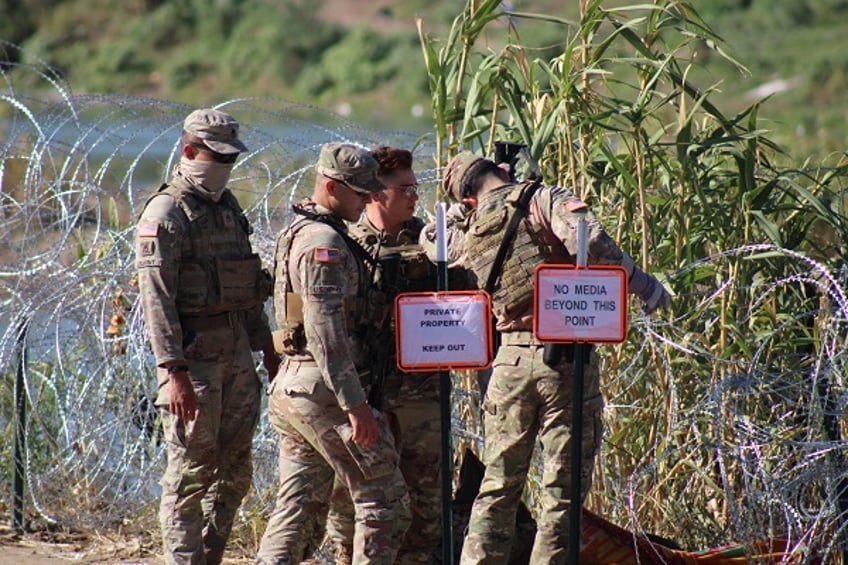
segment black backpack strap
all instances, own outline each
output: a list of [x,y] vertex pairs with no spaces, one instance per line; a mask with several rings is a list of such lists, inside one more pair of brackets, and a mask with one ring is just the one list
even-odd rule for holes
[[541,184],[541,180],[538,179],[530,185],[524,189],[514,205],[515,210],[510,220],[488,276],[484,289],[491,295],[498,280],[501,274],[502,269],[508,250],[515,238],[519,224],[527,215],[531,199]]
[[293,205],[292,209],[294,213],[313,221],[321,222],[335,230],[343,239],[354,254],[371,266],[372,271],[376,268],[377,260],[358,242],[349,235],[339,226],[330,220],[324,215],[313,213],[297,205]]

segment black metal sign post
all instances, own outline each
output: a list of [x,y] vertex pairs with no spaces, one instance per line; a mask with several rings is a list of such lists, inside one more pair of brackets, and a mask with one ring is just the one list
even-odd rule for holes
[[[443,552],[442,563],[446,565],[453,565],[452,478],[452,449],[450,432],[451,428],[451,388],[450,371],[439,371],[440,395],[441,477],[442,519],[442,546]],[[445,204],[439,202],[436,207],[437,241],[437,291],[448,291]]]
[[[581,488],[583,417],[584,365],[587,360],[584,357],[585,345],[577,342],[574,346],[574,364],[572,402],[572,424],[570,437],[571,447],[571,478],[570,491],[569,542],[568,561],[569,565],[578,565],[581,541],[581,525],[582,511]],[[576,262],[578,268],[587,266],[587,224],[585,215],[581,214],[578,221],[577,253]]]
[[581,541],[581,524],[582,512],[581,489],[583,416],[584,364],[585,366],[584,352],[585,344],[574,344],[574,361],[572,411],[571,446],[571,473],[570,496],[571,503],[569,521],[569,555],[568,564],[575,565],[579,564],[579,557]]
[[14,446],[13,495],[12,527],[16,533],[22,534],[25,528],[24,513],[25,480],[26,460],[26,417],[27,410],[24,373],[27,362],[26,349],[26,339],[28,327],[28,323],[24,322],[21,326],[17,341],[19,357],[19,362],[16,376],[14,393],[15,401],[16,429]]

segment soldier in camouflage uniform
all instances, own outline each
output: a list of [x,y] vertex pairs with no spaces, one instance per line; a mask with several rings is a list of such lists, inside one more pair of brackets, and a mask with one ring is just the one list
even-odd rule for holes
[[[543,363],[543,345],[533,337],[533,272],[540,263],[574,263],[577,247],[577,214],[588,214],[587,246],[589,264],[623,265],[629,276],[629,292],[641,298],[647,313],[668,305],[671,297],[660,282],[640,270],[586,211],[586,205],[565,188],[541,186],[533,193],[527,216],[521,221],[492,293],[493,309],[501,339],[490,382],[483,402],[485,439],[482,459],[487,469],[474,504],[461,558],[462,565],[508,563],[517,511],[537,440],[541,443],[542,472],[537,531],[530,563],[565,563],[568,554],[571,420],[573,367],[566,354],[553,368]],[[472,207],[475,212],[465,235],[466,257],[480,284],[485,284],[518,198],[532,183],[512,183],[507,173],[490,160],[463,151],[448,164],[443,182],[447,195]],[[600,446],[602,399],[597,368],[594,360],[585,367],[582,455],[582,497],[589,491],[596,454]]]
[[[439,373],[403,373],[397,369],[393,355],[388,358],[390,369],[385,377],[384,411],[394,433],[400,456],[400,467],[409,490],[412,521],[402,543],[395,564],[431,563],[433,554],[439,548],[441,533],[441,518]],[[383,146],[372,150],[372,154],[380,165],[379,178],[388,187],[385,191],[373,194],[362,219],[350,227],[350,234],[373,255],[400,254],[400,269],[396,292],[436,291],[436,268],[417,241],[425,222],[414,216],[418,195],[412,153],[408,150]],[[348,490],[336,480],[327,523],[327,535],[313,563],[345,563],[353,537],[353,508]],[[389,323],[385,336],[394,336],[394,323]],[[458,280],[453,276],[449,287],[456,291]]]
[[252,439],[259,418],[261,385],[256,372],[252,351],[262,350],[270,379],[275,375],[280,361],[272,347],[271,332],[262,306],[271,291],[271,278],[250,246],[250,227],[234,195],[226,186],[237,156],[246,149],[238,137],[238,122],[224,112],[206,109],[194,111],[185,119],[182,136],[182,157],[169,183],[161,187],[146,203],[137,228],[136,251],[139,286],[145,321],[156,361],[159,389],[156,403],[162,413],[167,459],[160,510],[165,559],[168,564],[220,564],[235,514],[252,480]]
[[368,151],[349,144],[331,143],[322,147],[316,166],[316,181],[312,197],[293,208],[298,217],[278,238],[275,256],[275,312],[279,329],[274,335],[276,349],[285,355],[283,370],[272,386],[268,417],[280,435],[279,472],[280,483],[276,503],[260,545],[256,563],[276,565],[301,562],[308,542],[320,536],[316,529],[326,516],[334,475],[348,488],[354,502],[353,564],[391,564],[409,522],[408,499],[393,436],[384,417],[367,403],[361,376],[367,374],[369,350],[365,341],[374,323],[381,323],[387,306],[372,289],[374,259],[349,236],[344,220],[357,221],[371,195],[386,188],[376,177],[378,165]]

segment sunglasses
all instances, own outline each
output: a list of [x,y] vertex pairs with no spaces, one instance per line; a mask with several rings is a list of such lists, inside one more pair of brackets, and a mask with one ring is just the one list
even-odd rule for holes
[[201,144],[195,143],[188,143],[193,147],[200,150],[204,151],[212,155],[214,161],[219,163],[226,164],[230,164],[235,163],[240,153],[225,154],[219,153],[212,150],[206,146]]
[[405,196],[410,197],[418,194],[419,184],[408,184],[406,185],[389,185],[389,188],[395,188]]

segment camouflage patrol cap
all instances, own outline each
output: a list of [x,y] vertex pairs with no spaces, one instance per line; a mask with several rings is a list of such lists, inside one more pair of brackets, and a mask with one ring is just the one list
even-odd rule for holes
[[364,193],[378,192],[383,190],[387,187],[376,178],[380,166],[368,150],[351,144],[334,142],[322,146],[315,168],[317,173],[332,179],[342,182],[357,192]]
[[212,151],[223,154],[232,154],[247,151],[247,147],[238,139],[239,123],[230,115],[222,111],[207,108],[196,110],[189,114],[184,121],[183,130],[197,137]]
[[470,151],[466,150],[456,155],[446,166],[442,182],[443,187],[449,198],[457,202],[461,201],[463,196],[462,192],[463,182],[465,176],[472,167],[484,159]]

